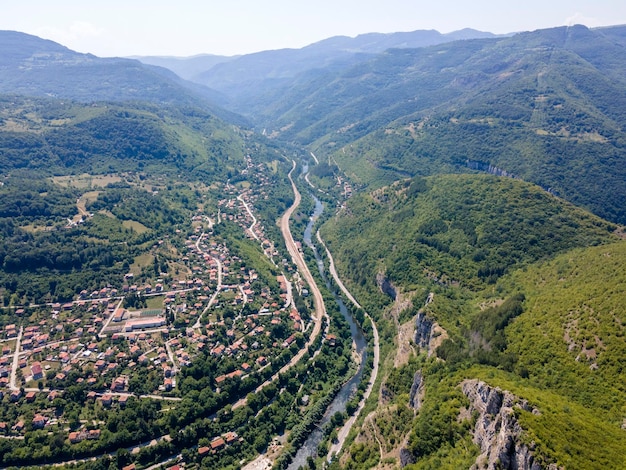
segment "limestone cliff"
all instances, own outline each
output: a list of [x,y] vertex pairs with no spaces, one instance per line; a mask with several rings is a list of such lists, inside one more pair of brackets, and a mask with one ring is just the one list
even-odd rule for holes
[[476,424],[473,433],[475,443],[480,447],[481,451],[472,469],[528,470],[539,470],[545,468],[555,470],[559,467],[551,465],[546,467],[539,464],[533,454],[532,443],[530,446],[522,442],[521,437],[523,431],[515,416],[514,409],[519,408],[535,413],[539,411],[534,409],[524,400],[519,399],[509,392],[492,387],[481,381],[475,380],[465,380],[462,384],[463,393],[470,399],[470,407],[461,413],[467,416],[477,414]]
[[390,297],[395,301],[397,297],[397,291],[395,287],[389,279],[382,273],[378,273],[376,276],[376,282],[379,288],[382,292]]
[[417,315],[416,322],[415,339],[415,343],[419,348],[424,350],[429,351],[429,346],[433,330],[433,326],[434,322],[433,319],[429,318],[423,310],[420,310]]
[[414,380],[410,391],[409,400],[409,406],[418,412],[421,407],[424,391],[423,377],[421,369],[416,372],[414,376]]

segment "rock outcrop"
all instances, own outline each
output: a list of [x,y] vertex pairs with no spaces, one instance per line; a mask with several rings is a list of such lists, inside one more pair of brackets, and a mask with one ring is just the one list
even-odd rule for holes
[[556,466],[551,465],[547,467],[540,465],[533,454],[533,447],[522,442],[521,437],[523,431],[515,416],[514,409],[519,408],[538,414],[538,410],[534,409],[524,400],[519,399],[509,392],[490,386],[480,380],[467,380],[462,383],[462,391],[470,401],[469,409],[464,410],[464,414],[469,415],[478,414],[473,434],[475,443],[480,447],[481,452],[472,468],[476,469],[525,470],[540,470],[544,468],[556,470]]
[[433,331],[434,320],[426,315],[426,313],[422,310],[420,310],[416,318],[415,343],[419,348],[424,350],[429,351],[429,346],[431,339]]
[[399,454],[401,468],[403,468],[410,464],[412,464],[416,463],[416,460],[412,453],[407,449],[405,448],[401,448]]
[[376,276],[376,282],[381,291],[382,292],[390,297],[395,301],[397,297],[397,291],[389,279],[382,273],[378,273]]
[[421,408],[423,391],[423,378],[421,369],[416,372],[414,376],[414,380],[410,391],[409,400],[409,404],[416,412]]

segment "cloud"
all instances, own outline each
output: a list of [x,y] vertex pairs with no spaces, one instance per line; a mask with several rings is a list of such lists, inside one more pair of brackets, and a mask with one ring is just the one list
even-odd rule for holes
[[572,26],[577,24],[581,24],[591,28],[601,26],[603,23],[599,19],[591,17],[586,16],[580,12],[576,12],[571,16],[566,19],[564,24],[567,26]]

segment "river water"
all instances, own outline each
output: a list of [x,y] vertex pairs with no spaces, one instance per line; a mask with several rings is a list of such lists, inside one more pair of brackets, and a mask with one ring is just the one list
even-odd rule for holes
[[323,418],[319,424],[319,428],[315,428],[298,451],[287,470],[296,470],[301,466],[306,465],[307,456],[317,457],[317,448],[323,437],[322,429],[334,414],[339,411],[345,411],[347,403],[358,387],[363,373],[363,366],[366,361],[366,341],[361,331],[357,326],[342,300],[336,293],[326,273],[323,261],[312,241],[313,225],[324,209],[323,203],[313,195],[315,202],[315,208],[305,230],[304,237],[304,242],[313,249],[320,274],[327,287],[332,293],[339,306],[340,312],[349,324],[355,349],[361,360],[357,373],[342,387],[327,409]]

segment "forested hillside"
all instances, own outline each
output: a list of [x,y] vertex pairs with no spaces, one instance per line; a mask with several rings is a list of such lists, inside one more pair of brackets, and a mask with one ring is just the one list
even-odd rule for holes
[[346,274],[365,289],[374,289],[377,274],[383,274],[403,291],[412,291],[415,283],[422,283],[424,278],[435,280],[443,285],[457,285],[474,290],[494,282],[511,268],[539,260],[575,247],[604,243],[614,238],[614,226],[575,207],[530,184],[508,178],[485,175],[446,175],[426,178],[416,177],[373,192],[356,196],[333,218],[324,226],[323,233],[332,249],[345,264]]
[[334,159],[355,182],[371,187],[379,187],[405,176],[480,170],[511,174],[535,183],[610,220],[626,222],[624,205],[626,169],[622,150],[625,138],[623,123],[626,106],[626,50],[620,27],[594,30],[575,26],[519,34],[509,38],[465,40],[425,48],[388,50],[372,59],[344,69],[322,69],[298,77],[274,94],[257,96],[266,104],[256,117],[258,126],[274,137],[307,145],[320,157]]
[[[416,464],[410,468],[468,468],[481,453],[472,441],[476,424],[496,419],[479,415],[465,422],[463,409],[470,406],[459,385],[466,379],[480,379],[531,403],[531,407],[514,412],[523,430],[523,442],[530,444],[534,461],[543,466],[554,464],[568,468],[601,468],[622,462],[621,450],[626,444],[621,428],[625,395],[617,359],[626,346],[622,333],[620,306],[626,295],[621,285],[626,245],[613,232],[616,227],[555,197],[537,187],[509,178],[484,175],[448,175],[407,180],[354,198],[322,227],[322,234],[339,261],[339,267],[369,312],[376,312],[378,325],[396,346],[388,358],[379,404],[365,423],[338,468],[382,468],[400,458]],[[401,349],[425,353],[401,360]],[[400,331],[413,331],[409,349]],[[603,436],[602,452],[598,452],[598,432]],[[519,450],[509,450],[511,459],[519,458]]]
[[71,101],[46,98],[31,98],[4,94],[0,99],[0,169],[4,171],[26,169],[48,174],[63,174],[67,172],[91,172],[100,173],[150,168],[154,171],[161,172],[177,169],[189,172],[225,175],[233,170],[234,162],[241,163],[243,156],[243,134],[204,110],[190,107],[158,106],[148,103],[121,104],[117,103],[96,103],[89,105]]

